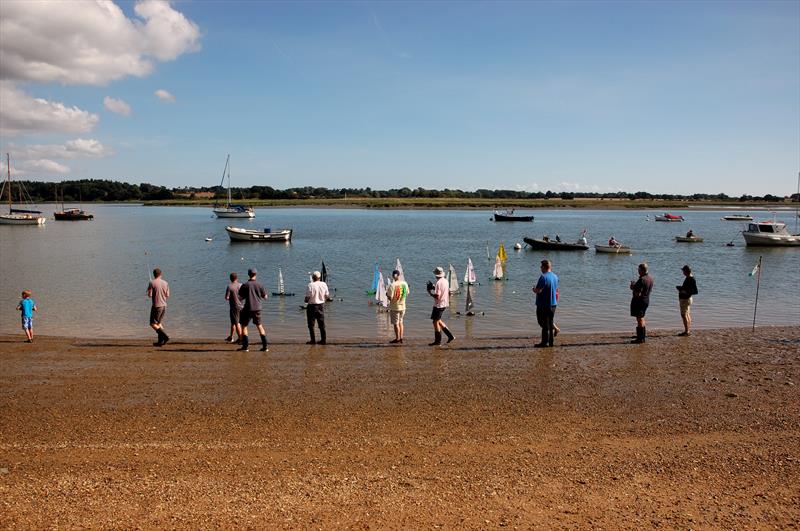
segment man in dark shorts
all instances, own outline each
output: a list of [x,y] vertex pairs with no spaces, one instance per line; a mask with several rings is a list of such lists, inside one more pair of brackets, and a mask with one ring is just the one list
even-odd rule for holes
[[434,305],[432,310],[431,317],[435,334],[435,339],[429,346],[440,345],[442,340],[442,331],[448,337],[447,343],[452,342],[455,338],[442,319],[444,312],[449,307],[449,286],[442,267],[436,267],[433,271],[437,279],[436,283],[428,282],[427,290],[430,296],[434,297]]
[[557,296],[559,279],[551,270],[551,264],[549,260],[541,260],[541,274],[536,285],[532,290],[536,295],[536,311],[537,321],[541,328],[541,342],[533,346],[539,348],[553,347],[556,328],[554,324],[554,316],[558,300]]
[[680,336],[687,336],[691,335],[691,326],[692,322],[691,313],[691,306],[693,302],[693,295],[699,294],[695,278],[692,274],[691,266],[685,265],[681,268],[685,278],[683,284],[675,287],[678,291],[680,312],[684,327],[684,332],[677,334]]
[[242,284],[239,290],[239,295],[243,303],[240,315],[240,322],[242,333],[242,346],[237,350],[249,352],[248,325],[251,320],[258,330],[260,334],[262,345],[261,352],[268,352],[266,333],[261,321],[262,301],[267,298],[267,293],[264,287],[256,280],[257,272],[256,268],[252,268],[247,271],[249,279],[246,283]]
[[[230,275],[230,282],[226,288],[225,299],[229,302],[230,332],[229,336],[226,338],[226,342],[234,343],[241,341],[242,335],[240,322],[240,314],[242,307],[242,301],[239,295],[239,291],[241,284],[238,280],[238,274],[233,271]],[[237,339],[232,338],[234,333],[236,333]]]
[[636,338],[630,342],[638,344],[645,343],[646,337],[646,325],[645,316],[649,303],[649,297],[654,285],[654,280],[648,273],[648,267],[647,263],[641,263],[638,267],[639,278],[635,281],[631,281],[630,288],[632,291],[632,299],[630,305],[630,312],[631,316],[635,317],[637,322],[636,333]]
[[158,267],[153,270],[153,278],[149,283],[147,289],[147,295],[152,301],[149,321],[151,328],[156,331],[158,338],[157,342],[153,343],[154,346],[160,347],[167,343],[170,338],[165,332],[162,324],[166,309],[168,299],[170,295],[168,283],[161,278],[162,272]]

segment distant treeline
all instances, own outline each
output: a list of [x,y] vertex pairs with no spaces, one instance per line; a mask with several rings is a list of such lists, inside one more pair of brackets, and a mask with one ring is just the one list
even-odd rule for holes
[[[480,189],[475,191],[468,191],[445,189],[404,188],[385,190],[374,190],[370,188],[344,188],[302,187],[281,190],[266,186],[253,186],[245,188],[232,188],[233,199],[241,201],[250,199],[277,200],[371,198],[436,198],[513,200],[536,199],[589,199],[731,201],[747,202],[751,201],[780,202],[788,199],[798,201],[797,193],[787,197],[768,194],[761,196],[742,195],[738,197],[725,194],[653,194],[646,192],[571,192],[499,190]],[[78,180],[58,183],[59,195],[63,192],[65,202],[88,201],[147,201],[181,199],[202,199],[208,201],[224,199],[228,193],[223,187],[195,187],[169,188],[146,183],[132,184],[108,180]],[[21,181],[34,202],[55,201],[55,182]]]

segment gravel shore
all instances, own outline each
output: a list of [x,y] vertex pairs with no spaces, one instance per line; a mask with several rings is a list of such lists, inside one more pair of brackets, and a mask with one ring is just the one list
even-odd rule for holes
[[143,340],[119,341],[40,337],[30,346],[18,336],[0,336],[0,527],[5,528],[191,528],[432,528],[797,528],[800,521],[800,328],[776,328],[703,330],[686,339],[655,332],[645,345],[630,345],[625,334],[560,335],[554,349],[533,350],[531,338],[486,338],[433,349],[421,341],[399,346],[357,340],[320,346],[272,344],[269,353],[238,353],[222,342],[172,342],[159,350]]

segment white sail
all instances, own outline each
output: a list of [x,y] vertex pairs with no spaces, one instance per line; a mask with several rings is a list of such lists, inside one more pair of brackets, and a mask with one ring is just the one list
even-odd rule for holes
[[378,285],[376,291],[375,298],[378,305],[384,307],[388,307],[388,299],[386,291],[387,287],[382,272],[379,272],[379,278]]
[[458,276],[456,271],[452,264],[449,264],[448,276],[449,290],[450,294],[458,293],[459,289]]
[[474,303],[472,293],[472,288],[468,284],[465,305],[465,315],[473,315],[471,312],[474,306]]
[[285,290],[284,281],[281,268],[279,268],[278,283],[278,293],[282,295],[285,294]]
[[475,284],[477,279],[476,280],[476,275],[473,264],[470,257],[468,259],[468,263],[464,278],[464,283],[469,285],[470,284]]
[[496,258],[493,271],[492,278],[496,280],[501,280],[503,277],[503,271],[502,264],[499,254]]
[[400,261],[398,257],[397,259],[395,269],[399,271],[399,280],[401,281],[405,281],[404,272]]

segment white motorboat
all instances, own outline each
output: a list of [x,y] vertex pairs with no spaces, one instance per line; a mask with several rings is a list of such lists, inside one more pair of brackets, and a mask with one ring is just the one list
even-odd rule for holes
[[246,229],[229,226],[227,226],[226,230],[232,242],[246,241],[253,242],[290,242],[292,237],[292,229],[279,229],[274,231],[269,228],[261,230]]
[[631,254],[631,249],[629,246],[621,245],[609,246],[611,245],[602,245],[596,244],[595,249],[597,253],[620,254]]
[[659,222],[682,222],[686,220],[681,216],[666,213],[662,215],[656,215],[654,219]]
[[226,164],[223,172],[223,176],[221,186],[225,183],[226,174],[228,183],[227,188],[227,203],[223,206],[216,206],[213,210],[214,215],[218,218],[254,218],[255,214],[254,209],[249,206],[236,204],[232,204],[230,180],[230,155],[227,155]]
[[722,217],[721,220],[730,221],[751,221],[755,218],[748,214],[735,214],[733,215],[727,215]]
[[773,220],[754,223],[749,223],[747,229],[742,232],[744,238],[747,246],[783,246],[800,247],[800,234],[793,235],[789,233],[785,223]]
[[[28,210],[16,209],[13,207],[12,194],[12,187],[10,173],[10,156],[7,152],[7,178],[2,187],[7,188],[8,206],[8,213],[4,214],[0,214],[0,224],[9,225],[45,225],[46,218],[37,210]],[[0,196],[2,196],[2,190],[0,190]],[[20,195],[23,195],[21,190]]]

